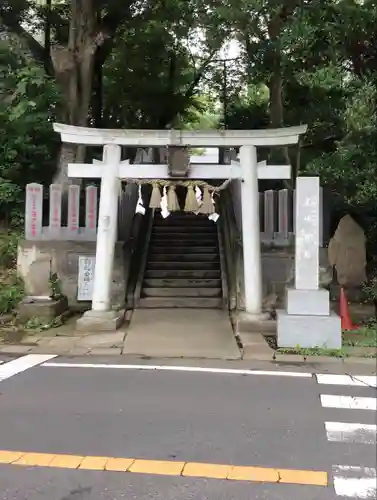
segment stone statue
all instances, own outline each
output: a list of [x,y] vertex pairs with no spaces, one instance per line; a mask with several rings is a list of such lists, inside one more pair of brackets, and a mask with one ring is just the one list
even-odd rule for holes
[[328,255],[330,265],[336,269],[338,283],[342,286],[355,287],[359,286],[367,280],[366,271],[366,238],[363,230],[354,220],[350,215],[346,215],[340,221],[333,237],[329,242]]

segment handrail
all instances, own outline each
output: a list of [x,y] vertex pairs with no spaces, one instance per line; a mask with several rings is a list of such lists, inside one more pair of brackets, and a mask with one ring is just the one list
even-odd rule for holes
[[225,253],[223,237],[221,229],[221,224],[217,226],[217,232],[219,249],[220,263],[221,274],[222,290],[222,294],[223,308],[229,308],[229,301],[228,284],[227,273],[228,275],[227,269]]
[[222,236],[224,245],[224,251],[227,271],[228,285],[229,307],[230,310],[237,309],[239,305],[239,292],[238,279],[240,235],[236,227],[234,211],[231,205],[231,196],[227,189],[222,193],[225,195],[220,198],[220,210],[222,222],[221,227],[223,232]]
[[150,209],[148,215],[149,219],[147,224],[143,247],[141,256],[139,270],[133,300],[133,305],[134,309],[138,304],[140,299],[142,285],[144,278],[145,271],[149,249],[149,246],[152,229],[155,211],[155,209]]

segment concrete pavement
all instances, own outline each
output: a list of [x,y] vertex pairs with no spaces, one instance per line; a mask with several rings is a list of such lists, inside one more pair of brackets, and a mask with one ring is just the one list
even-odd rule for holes
[[[125,365],[123,357],[99,360],[52,358],[45,364],[13,373],[31,362],[21,357],[15,365],[6,358],[0,368],[0,405],[0,485],[4,500],[41,500],[122,499],[230,499],[333,500],[347,488],[354,493],[352,498],[372,498],[376,496],[363,496],[374,480],[375,448],[373,444],[376,392],[373,375],[350,377],[343,374],[318,377],[297,366],[277,369],[270,364],[251,366],[244,363],[201,363],[197,360],[186,367],[181,363],[146,361],[137,370],[132,364]],[[127,472],[110,472],[105,470],[114,458],[128,458]],[[64,453],[70,455],[77,464],[78,470],[54,467]],[[21,455],[10,460],[9,451],[17,451]],[[284,477],[297,484],[284,484]],[[353,428],[344,424],[358,424]],[[216,464],[212,468],[202,464]],[[352,396],[353,405],[346,396]],[[89,457],[106,457],[99,460]]]
[[241,353],[237,345],[230,321],[229,314],[222,310],[198,309],[146,309],[135,311],[124,343],[123,354],[136,354],[145,356],[158,357],[164,356],[178,358],[183,357],[187,358],[228,359],[241,359]]

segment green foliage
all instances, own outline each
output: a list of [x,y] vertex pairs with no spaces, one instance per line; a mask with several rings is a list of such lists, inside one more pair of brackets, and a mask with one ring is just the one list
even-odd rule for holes
[[368,325],[360,327],[358,330],[354,331],[352,337],[347,338],[347,332],[343,333],[343,346],[364,347],[377,347],[377,322],[373,321]]
[[6,314],[12,312],[16,306],[21,300],[24,294],[24,288],[22,280],[17,276],[15,270],[9,270],[5,271],[0,269],[0,314]]
[[57,109],[58,95],[54,83],[45,76],[43,68],[39,67],[22,52],[22,48],[11,40],[0,41],[0,219],[8,223],[20,222],[24,197],[24,187],[29,182],[50,182],[55,169],[56,155],[59,147],[58,138],[52,129],[51,123]]
[[52,273],[49,281],[51,289],[51,297],[53,300],[57,300],[63,297],[64,297],[64,295],[62,291],[62,287],[61,282],[57,274],[58,273]]
[[24,288],[22,280],[17,275],[15,269],[15,265],[17,257],[17,248],[20,234],[12,232],[5,232],[0,230],[0,314],[5,314],[11,312],[22,298],[24,293]]
[[17,259],[17,252],[18,242],[20,237],[19,233],[7,231],[0,231],[0,268],[9,268],[14,267]]

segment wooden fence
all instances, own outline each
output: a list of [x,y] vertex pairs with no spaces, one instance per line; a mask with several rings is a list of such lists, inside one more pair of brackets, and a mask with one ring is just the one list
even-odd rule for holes
[[[25,223],[25,236],[27,240],[45,240],[96,241],[99,199],[97,186],[89,186],[82,190],[79,186],[73,185],[69,186],[67,208],[66,213],[62,213],[62,186],[58,184],[50,184],[47,197],[42,184],[32,183],[27,185],[26,190]],[[279,190],[268,190],[259,194],[261,239],[264,244],[280,246],[286,246],[292,243],[295,230],[294,192],[284,189]],[[118,241],[125,241],[129,234],[130,221],[137,199],[137,186],[130,184],[119,194],[118,228]],[[323,240],[322,206],[321,202],[320,213],[320,244]]]

